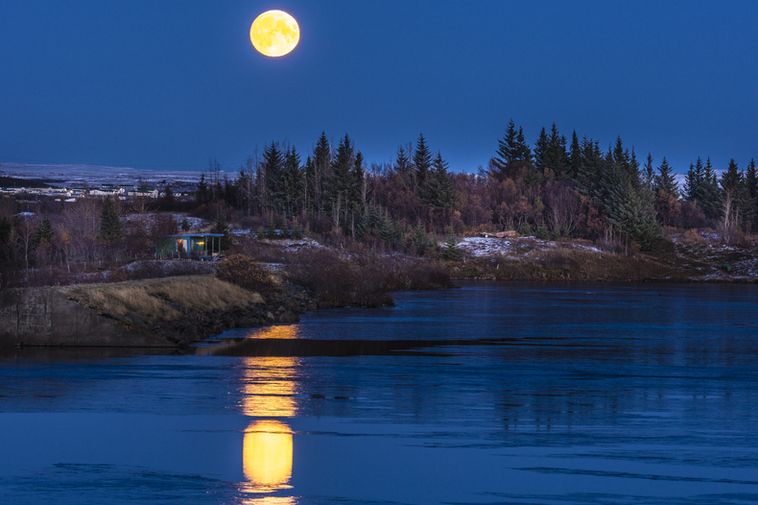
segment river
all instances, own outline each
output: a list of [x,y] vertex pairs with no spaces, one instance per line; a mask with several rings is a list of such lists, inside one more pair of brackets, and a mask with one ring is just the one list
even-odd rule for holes
[[303,505],[332,503],[635,504],[757,504],[758,500],[758,285],[577,285],[470,283],[456,290],[398,293],[395,308],[325,310],[305,315],[300,324],[253,330],[232,330],[219,337],[370,341],[419,340],[437,344],[395,352],[333,356],[213,356],[202,346],[196,355],[144,355],[117,351],[25,351],[0,357],[0,504],[165,504]]

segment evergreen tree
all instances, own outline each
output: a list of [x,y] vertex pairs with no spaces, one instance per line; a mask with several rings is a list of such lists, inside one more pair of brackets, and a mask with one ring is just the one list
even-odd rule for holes
[[548,140],[546,158],[546,165],[556,176],[561,177],[568,171],[568,156],[566,150],[566,139],[559,132],[555,123],[552,123],[551,130]]
[[355,184],[353,174],[355,159],[354,147],[348,135],[345,136],[337,147],[334,159],[332,163],[332,171],[328,189],[329,199],[329,208],[332,214],[332,218],[335,228],[339,226],[347,227],[350,224],[348,219],[354,207],[353,197]]
[[531,150],[526,142],[524,133],[522,127],[519,127],[516,139],[516,146],[515,150],[516,154],[514,161],[520,161],[525,162],[530,166],[532,155]]
[[745,177],[746,209],[747,207],[746,218],[746,227],[748,232],[753,232],[758,231],[758,177],[755,160],[751,159],[746,170]]
[[648,153],[645,164],[644,183],[645,187],[653,191],[655,178],[654,172],[652,154]]
[[454,202],[454,192],[453,183],[448,171],[448,165],[444,160],[439,152],[433,162],[433,168],[429,178],[429,182],[427,186],[427,193],[429,198],[426,203],[438,209],[442,209],[446,211],[452,209]]
[[423,194],[426,181],[426,179],[431,169],[432,161],[432,156],[423,134],[420,134],[418,138],[413,158],[413,162],[415,173],[415,185],[417,194],[424,200],[428,195]]
[[508,171],[511,163],[519,157],[517,138],[518,134],[515,123],[511,118],[507,125],[506,132],[502,138],[498,140],[498,147],[495,156],[491,162],[491,175],[500,181],[504,180],[508,175]]
[[727,170],[722,175],[720,182],[723,193],[723,209],[722,211],[724,231],[728,233],[735,227],[739,226],[739,219],[741,215],[742,200],[743,178],[742,174],[739,170],[737,164],[734,159],[730,159]]
[[684,196],[686,200],[691,201],[697,201],[698,197],[699,186],[699,182],[696,169],[694,164],[690,163],[688,171],[686,175],[684,187]]
[[536,169],[543,172],[548,164],[549,151],[550,147],[548,137],[544,127],[541,129],[534,147],[534,164]]
[[410,177],[413,167],[404,147],[400,146],[398,150],[395,162],[393,167],[396,172],[397,173],[404,177]]
[[701,197],[700,202],[706,218],[713,221],[720,218],[722,214],[722,197],[716,173],[712,166],[710,158],[707,158],[703,172],[703,176],[700,185],[700,191]]
[[667,195],[675,197],[678,195],[678,186],[672,170],[666,158],[664,157],[661,164],[658,169],[658,173],[655,178],[655,185],[654,187],[656,192],[663,192]]
[[282,206],[286,216],[290,219],[302,210],[302,200],[304,192],[304,174],[301,167],[300,161],[300,157],[295,148],[291,147],[287,152],[284,162],[284,166],[281,177],[282,183]]
[[101,214],[101,222],[100,231],[101,239],[107,243],[112,244],[119,240],[122,234],[122,228],[119,216],[114,204],[110,197],[107,197],[104,202],[103,208]]
[[200,177],[195,195],[196,205],[202,205],[208,203],[210,200],[209,190],[208,185],[206,181],[206,176],[204,172],[203,172]]
[[306,171],[307,193],[310,199],[311,211],[320,217],[326,208],[325,184],[329,180],[331,173],[331,148],[325,132],[323,130],[314,149],[312,158],[310,163],[306,163]]
[[576,180],[579,176],[582,170],[582,151],[576,131],[573,131],[569,155],[569,175],[572,179]]
[[261,163],[258,171],[259,181],[259,186],[262,190],[261,199],[263,208],[283,212],[286,206],[286,198],[285,183],[283,175],[284,171],[284,156],[277,143],[273,142],[264,149]]

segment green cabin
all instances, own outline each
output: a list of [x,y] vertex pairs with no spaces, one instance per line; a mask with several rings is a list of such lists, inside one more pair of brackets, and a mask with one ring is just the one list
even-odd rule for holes
[[162,258],[184,258],[205,260],[209,260],[218,256],[221,251],[221,241],[225,234],[218,233],[184,233],[169,236],[165,238],[158,247],[156,251],[156,256]]

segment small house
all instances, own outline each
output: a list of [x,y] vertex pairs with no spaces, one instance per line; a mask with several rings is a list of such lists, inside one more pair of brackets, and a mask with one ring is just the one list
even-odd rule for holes
[[162,258],[169,257],[209,260],[219,255],[221,251],[221,241],[225,234],[218,233],[182,233],[167,237],[159,246],[155,255]]

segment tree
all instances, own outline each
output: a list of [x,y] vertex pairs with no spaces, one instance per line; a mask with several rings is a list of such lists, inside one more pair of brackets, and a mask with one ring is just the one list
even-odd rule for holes
[[569,163],[569,176],[576,181],[582,169],[582,151],[576,131],[573,131],[569,154],[568,165]]
[[281,176],[281,195],[282,199],[281,206],[286,216],[290,218],[299,213],[302,208],[302,204],[304,180],[304,174],[300,162],[300,157],[295,148],[291,147],[287,152],[284,163],[284,167]]
[[517,141],[518,134],[515,123],[511,118],[507,125],[506,132],[502,138],[498,142],[498,147],[495,155],[491,162],[491,175],[500,181],[504,180],[508,175],[508,170],[511,163],[519,157],[519,149]]
[[205,173],[202,173],[199,180],[195,195],[196,204],[199,206],[207,203],[210,201],[210,197],[208,185],[206,181],[206,177]]
[[723,232],[727,240],[731,239],[734,231],[739,225],[741,197],[743,177],[735,161],[730,159],[727,171],[723,173],[720,182],[723,192],[723,206],[722,219]]
[[746,170],[745,177],[746,207],[746,228],[748,232],[750,232],[758,230],[758,177],[755,160],[751,159]]
[[644,173],[644,178],[643,183],[648,189],[653,190],[655,180],[652,154],[648,153],[645,164]]
[[431,169],[432,161],[432,155],[427,145],[423,134],[420,134],[417,141],[413,157],[413,164],[415,172],[415,190],[422,200],[426,200],[429,196],[424,194],[426,179]]
[[273,142],[264,149],[261,165],[260,165],[258,172],[259,179],[258,183],[262,191],[261,198],[262,207],[267,210],[274,210],[278,212],[283,212],[285,207],[285,194],[283,173],[284,171],[284,156],[277,143]]
[[655,178],[655,183],[654,187],[657,193],[662,191],[669,195],[676,197],[678,194],[678,186],[672,170],[666,158],[664,157],[661,164],[658,169],[658,173]]
[[120,239],[122,235],[122,228],[119,216],[114,204],[110,197],[106,197],[101,213],[100,234],[101,239],[108,244],[112,245]]
[[314,149],[312,157],[306,163],[306,191],[309,202],[310,212],[320,217],[325,209],[325,192],[324,185],[330,176],[331,164],[331,148],[326,134],[323,130]]

